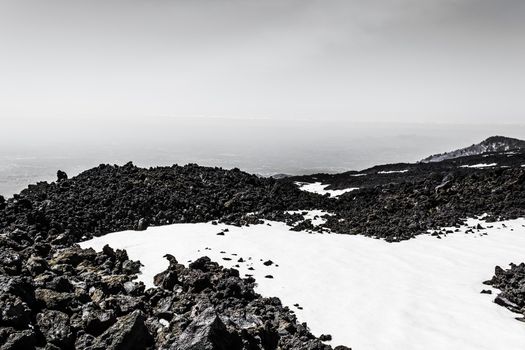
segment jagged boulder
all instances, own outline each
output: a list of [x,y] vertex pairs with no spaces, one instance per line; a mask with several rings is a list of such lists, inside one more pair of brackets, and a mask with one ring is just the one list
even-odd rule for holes
[[208,308],[198,315],[194,317],[192,321],[186,328],[179,337],[176,343],[169,348],[172,350],[242,350],[242,345],[241,338],[236,334],[228,332],[226,327],[216,312],[212,308]]
[[69,324],[70,323],[69,316],[63,312],[52,310],[48,310],[40,313],[36,316],[36,322],[39,330],[43,335],[47,343],[54,345],[60,348],[70,348],[73,344],[74,340],[74,336]]
[[114,310],[111,309],[107,310],[103,310],[96,308],[96,306],[91,303],[84,306],[80,312],[75,315],[76,319],[71,323],[75,323],[76,328],[82,329],[91,335],[96,336],[100,335],[116,322],[117,318]]
[[24,330],[20,331],[10,328],[0,328],[0,350],[21,350],[34,349],[36,342],[36,336],[34,330]]
[[22,301],[19,297],[12,295],[7,293],[0,295],[0,326],[8,326],[20,329],[26,328],[31,320],[31,310],[26,303]]
[[137,310],[129,314],[118,319],[115,324],[108,329],[95,340],[93,347],[94,350],[142,350],[152,343],[152,338],[145,324],[145,316],[141,311]]
[[68,179],[68,175],[66,174],[67,173],[61,170],[58,170],[57,173],[57,181],[63,181]]
[[43,307],[48,309],[57,310],[65,310],[75,301],[75,296],[71,293],[60,292],[50,289],[44,288],[40,288],[35,290],[35,297],[38,303]]

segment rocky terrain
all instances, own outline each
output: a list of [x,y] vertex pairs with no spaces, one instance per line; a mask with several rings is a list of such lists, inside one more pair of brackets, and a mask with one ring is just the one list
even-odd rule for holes
[[[141,169],[130,163],[123,166],[100,165],[71,179],[59,170],[56,183],[36,183],[8,200],[0,196],[0,304],[0,349],[60,348],[105,349],[331,349],[320,341],[330,339],[328,335],[315,338],[279,300],[262,298],[253,291],[254,279],[240,279],[237,271],[222,268],[205,257],[185,267],[169,255],[170,267],[154,279],[158,288],[145,290],[144,285],[134,282],[141,263],[129,260],[125,251],[114,251],[108,246],[101,252],[80,249],[75,243],[106,233],[175,223],[219,221],[237,225],[259,224],[265,219],[288,222],[296,230],[332,231],[345,234],[358,234],[398,241],[441,227],[457,226],[466,218],[486,213],[493,220],[525,216],[525,157],[523,153],[490,153],[435,163],[400,164],[380,166],[363,171],[332,175],[322,174],[284,179],[262,178],[239,171],[190,165]],[[333,198],[303,191],[295,184],[299,182],[320,181],[335,188],[356,187],[361,189]],[[502,298],[523,308],[523,292],[511,292],[507,285],[516,286],[516,278],[497,270],[493,286],[503,289]],[[325,223],[315,226],[301,215],[288,211],[319,209],[329,212]],[[512,274],[522,278],[523,268],[512,268]],[[468,166],[482,162],[496,165],[480,168]]]
[[169,255],[170,267],[155,279],[158,288],[145,290],[143,283],[134,282],[141,263],[129,260],[125,251],[114,251],[108,246],[101,253],[81,249],[74,243],[91,236],[124,229],[144,229],[149,225],[159,225],[174,222],[195,222],[221,218],[239,225],[259,221],[239,214],[247,212],[316,206],[327,199],[300,191],[293,185],[260,178],[235,170],[230,171],[193,165],[143,170],[128,164],[122,167],[104,165],[85,172],[72,180],[59,170],[57,182],[32,185],[9,200],[0,197],[1,246],[0,287],[1,292],[0,349],[149,349],[332,349],[309,333],[307,326],[298,322],[293,313],[277,299],[266,299],[254,293],[254,279],[241,279],[237,271],[224,269],[204,257],[185,268]]
[[0,281],[1,296],[0,335],[1,349],[29,349],[33,348],[58,349],[247,349],[332,349],[309,333],[306,325],[299,323],[292,312],[275,298],[263,298],[253,291],[254,279],[240,279],[237,270],[224,269],[204,257],[186,267],[177,263],[175,257],[167,256],[170,262],[169,268],[155,277],[155,284],[159,287],[146,290],[141,282],[134,282],[141,263],[128,260],[126,251],[115,251],[107,246],[99,253],[73,246],[58,250],[48,243],[38,242],[28,245],[30,238],[18,232],[12,235],[2,235],[2,263]]
[[496,296],[495,301],[498,305],[505,307],[514,312],[524,316],[516,319],[525,322],[525,262],[518,265],[512,263],[510,268],[505,270],[496,265],[494,277],[490,280],[483,283],[487,284],[502,291]]
[[[466,157],[435,163],[395,164],[379,166],[358,172],[349,172],[335,175],[321,174],[286,178],[285,180],[294,183],[304,183],[321,182],[329,189],[360,188],[351,192],[346,193],[329,202],[329,206],[323,208],[333,213],[322,226],[338,233],[361,234],[396,241],[410,238],[434,228],[459,226],[466,217],[472,217],[486,213],[489,220],[511,219],[525,215],[525,167],[525,153],[505,154],[488,153],[480,156]],[[471,167],[482,161],[497,165],[483,168]]]
[[328,185],[327,189],[340,189],[356,187],[361,188],[371,188],[381,185],[388,185],[394,183],[403,183],[421,180],[435,174],[447,174],[451,173],[461,175],[465,174],[480,173],[480,170],[519,168],[525,165],[525,149],[520,151],[498,152],[490,152],[478,155],[460,157],[439,162],[423,163],[401,163],[380,165],[359,171],[351,171],[335,174],[330,174],[322,173],[310,175],[288,177],[287,179],[292,181],[312,183],[318,181]]
[[335,203],[334,215],[329,218],[324,226],[329,228],[335,232],[355,234],[362,234],[394,241],[411,238],[428,230],[443,227],[459,226],[466,218],[488,213],[488,220],[512,219],[525,215],[525,169],[497,169],[471,173],[430,174],[427,178],[411,182],[392,184],[360,190],[342,195]]
[[30,186],[8,201],[0,199],[0,228],[21,226],[29,229],[29,237],[39,236],[58,243],[70,243],[111,232],[130,229],[143,230],[151,225],[163,225],[173,223],[201,222],[219,219],[238,224],[248,223],[242,217],[244,213],[256,212],[261,213],[291,209],[304,209],[327,206],[328,199],[301,191],[293,184],[248,174],[237,169],[228,170],[190,165],[141,169],[130,163],[123,166],[102,165],[84,172],[72,179],[67,179],[67,175],[59,171],[57,183],[43,182]]

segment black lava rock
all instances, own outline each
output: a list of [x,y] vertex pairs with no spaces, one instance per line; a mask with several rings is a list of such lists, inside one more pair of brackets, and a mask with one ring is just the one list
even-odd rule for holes
[[68,175],[63,171],[62,170],[58,170],[57,173],[57,181],[61,181],[66,180],[68,179]]
[[498,266],[495,267],[495,273],[491,280],[484,282],[484,284],[490,285],[502,291],[496,297],[494,301],[495,303],[508,309],[516,313],[522,313],[525,317],[525,263],[520,264],[511,264],[509,269],[505,270]]

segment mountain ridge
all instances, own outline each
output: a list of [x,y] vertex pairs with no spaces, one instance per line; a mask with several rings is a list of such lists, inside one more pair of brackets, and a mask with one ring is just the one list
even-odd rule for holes
[[421,163],[439,162],[445,160],[453,159],[466,156],[480,155],[486,153],[493,153],[506,152],[516,150],[525,150],[525,141],[520,139],[501,136],[492,136],[477,144],[451,151],[432,155],[421,160]]

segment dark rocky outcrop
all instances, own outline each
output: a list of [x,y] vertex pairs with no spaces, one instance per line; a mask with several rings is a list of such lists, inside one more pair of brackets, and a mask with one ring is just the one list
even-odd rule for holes
[[498,266],[495,267],[495,273],[491,280],[484,282],[484,284],[489,285],[502,291],[495,298],[494,302],[501,306],[505,307],[513,312],[524,315],[518,319],[525,322],[525,263],[518,264],[510,264],[510,268],[504,269]]
[[[445,162],[424,164],[396,165],[399,169],[410,169],[405,173],[380,174],[378,169],[393,168],[388,166],[375,167],[365,171],[366,176],[354,176],[355,172],[332,175],[320,174],[284,179],[291,182],[300,181],[312,182],[319,181],[329,185],[334,189],[353,187],[361,187],[358,190],[346,193],[331,201],[329,206],[320,209],[331,211],[334,215],[326,217],[328,222],[316,228],[310,222],[299,217],[284,216],[276,218],[294,224],[296,230],[321,230],[326,227],[336,233],[359,234],[395,241],[407,239],[436,228],[457,226],[463,223],[465,218],[474,217],[486,213],[488,221],[517,218],[525,216],[525,170],[522,166],[525,162],[525,153],[511,155],[491,155],[500,163],[507,162],[505,166],[485,169],[461,168],[459,164],[468,160],[461,159]],[[475,157],[467,162],[473,163],[482,161]]]
[[131,229],[143,230],[148,227],[176,223],[220,220],[238,225],[260,223],[256,217],[246,217],[247,213],[266,213],[288,209],[304,209],[327,206],[327,199],[317,195],[300,191],[295,185],[268,178],[262,178],[236,170],[228,170],[191,165],[141,169],[129,163],[123,166],[100,165],[71,179],[62,176],[60,181],[53,183],[43,182],[30,186],[4,203],[0,202],[0,230],[8,230],[21,243],[27,244],[37,239],[58,245],[68,245],[81,240],[115,231]]
[[[170,349],[278,349],[331,349],[312,335],[304,325],[298,323],[292,312],[275,298],[263,298],[254,292],[254,282],[252,278],[241,279],[237,270],[223,268],[206,257],[198,259],[190,264],[188,268],[176,262],[173,257],[169,256],[170,264],[169,268],[157,276],[156,281],[160,288],[147,291],[149,299],[154,301],[153,307],[157,317],[168,321],[168,326],[157,332],[157,344],[168,336],[176,339],[170,344]],[[178,291],[178,297],[174,298],[172,294],[166,291]]]
[[[260,224],[265,219],[284,221],[294,226],[296,230],[331,230],[339,233],[364,235],[383,238],[393,241],[407,239],[435,228],[460,225],[464,218],[487,213],[492,220],[513,218],[525,215],[525,168],[521,168],[521,161],[514,160],[516,166],[508,168],[482,169],[461,168],[441,163],[417,164],[407,173],[377,174],[357,177],[346,174],[318,179],[338,187],[361,187],[353,181],[367,181],[363,188],[342,195],[336,199],[299,190],[294,183],[298,178],[278,180],[261,178],[235,170],[201,167],[194,165],[141,169],[130,164],[120,167],[103,165],[85,172],[74,178],[50,184],[44,183],[32,185],[5,203],[5,208],[0,211],[0,229],[7,231],[22,245],[38,239],[56,245],[66,246],[81,240],[111,232],[130,229],[143,230],[150,226],[185,222],[220,221],[238,225]],[[323,209],[333,213],[324,225],[316,226],[298,214],[286,214],[286,210]],[[16,255],[12,255],[10,268],[17,269]],[[500,159],[513,158],[499,155]]]
[[[82,249],[77,246],[40,250],[32,245],[13,250],[25,260],[28,256],[42,260],[41,269],[33,270],[24,264],[18,269],[2,269],[0,276],[0,349],[29,349],[33,348],[60,349],[124,350],[131,349],[282,349],[332,349],[313,336],[304,325],[299,323],[292,312],[275,298],[263,298],[254,291],[254,279],[241,279],[237,270],[223,268],[206,257],[198,259],[186,267],[178,263],[175,257],[166,254],[170,267],[154,278],[158,287],[146,290],[141,282],[135,282],[138,263],[129,260],[125,251],[115,251],[106,245],[100,253],[90,249]],[[13,246],[17,245],[3,234],[3,242]]]

